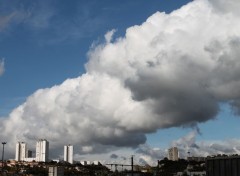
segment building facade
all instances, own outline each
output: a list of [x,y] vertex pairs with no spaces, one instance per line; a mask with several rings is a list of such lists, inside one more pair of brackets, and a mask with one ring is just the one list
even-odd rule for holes
[[68,162],[69,163],[73,164],[73,146],[71,145],[65,145],[64,148],[64,161]]
[[177,147],[173,147],[169,149],[168,150],[168,159],[173,161],[177,161],[179,159],[179,155],[178,148]]
[[206,160],[206,175],[209,176],[239,176],[240,174],[240,156],[227,156],[223,157],[207,157]]
[[26,157],[27,151],[27,144],[24,142],[18,142],[16,143],[16,147],[15,160],[18,161],[25,161],[25,159],[27,156]]
[[45,139],[41,139],[37,141],[36,148],[36,161],[39,162],[47,162],[49,157],[49,142]]
[[48,172],[48,176],[64,176],[64,168],[63,167],[55,166],[50,166]]

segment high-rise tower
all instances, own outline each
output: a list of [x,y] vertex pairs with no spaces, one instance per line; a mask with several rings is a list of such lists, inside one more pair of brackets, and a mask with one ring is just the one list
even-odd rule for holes
[[24,161],[26,157],[27,148],[27,144],[24,142],[17,142],[16,145],[16,153],[15,160],[18,161]]
[[48,161],[49,153],[49,142],[45,139],[39,139],[41,140],[37,141],[36,148],[36,161],[39,162],[46,162]]
[[65,145],[64,148],[64,161],[68,162],[69,163],[73,164],[73,146],[71,145]]
[[177,161],[179,159],[179,155],[178,148],[177,147],[173,147],[169,149],[168,150],[168,159],[173,161]]

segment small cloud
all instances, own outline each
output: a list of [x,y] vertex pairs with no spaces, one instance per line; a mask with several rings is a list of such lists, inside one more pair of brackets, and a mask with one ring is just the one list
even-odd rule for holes
[[113,36],[116,31],[114,28],[113,30],[109,31],[105,34],[105,39],[107,43],[110,43],[112,40]]
[[113,159],[117,159],[118,157],[119,156],[115,154],[111,154],[110,158]]
[[92,151],[93,150],[92,146],[83,146],[82,149],[83,152],[88,153]]
[[5,66],[4,62],[5,64],[4,59],[3,59],[1,60],[0,61],[0,76],[4,73],[5,69],[4,64]]

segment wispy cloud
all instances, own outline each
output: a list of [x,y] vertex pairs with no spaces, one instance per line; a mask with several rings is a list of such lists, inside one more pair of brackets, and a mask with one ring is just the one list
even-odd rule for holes
[[9,28],[13,28],[20,25],[25,25],[26,29],[34,31],[37,31],[48,28],[50,23],[51,18],[53,17],[55,12],[53,6],[51,3],[40,1],[36,1],[28,3],[27,3],[20,1],[11,1],[13,2],[9,3],[8,2],[4,4],[0,2],[1,3],[0,10],[1,10],[0,17],[0,29],[1,31],[5,30]]
[[0,17],[0,32],[7,28],[15,18],[16,17],[16,13],[14,12],[13,12],[9,14],[4,16],[2,14]]
[[[74,5],[74,9],[72,9],[63,2],[57,3],[53,1],[32,1],[27,3],[25,2],[16,0],[10,3],[0,4],[0,32],[9,28],[14,28],[17,26],[21,26],[25,30],[30,30],[30,34],[33,35],[32,38],[37,40],[41,44],[53,44],[65,42],[70,41],[74,41],[88,37],[91,37],[94,33],[98,32],[101,28],[106,22],[103,16],[99,13],[95,12],[96,8],[96,4],[91,2],[86,3],[78,2],[72,2]],[[38,38],[39,35],[44,36],[43,38]],[[58,6],[66,6],[63,8]]]
[[106,20],[102,17],[100,13],[95,12],[95,6],[94,8],[95,3],[90,2],[82,4],[83,3],[79,2],[75,4],[75,8],[72,13],[73,13],[70,20],[65,20],[61,14],[65,12],[58,11],[55,15],[56,15],[55,21],[56,20],[51,26],[51,30],[54,30],[53,37],[46,41],[50,44],[54,44],[63,42],[74,41],[81,39],[90,37],[101,29],[102,26],[106,25]]

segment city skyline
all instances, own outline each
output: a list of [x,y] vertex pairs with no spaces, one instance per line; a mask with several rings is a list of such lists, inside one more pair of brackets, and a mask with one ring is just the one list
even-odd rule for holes
[[49,158],[49,154],[51,153],[49,150],[49,141],[46,139],[40,139],[36,141],[36,144],[35,157],[32,155],[33,151],[29,150],[27,146],[27,142],[18,142],[16,143],[15,160],[18,161],[25,161],[30,162],[34,160],[34,161],[41,162],[48,162],[52,160],[57,160],[61,161],[62,160],[67,162],[71,164],[73,164],[73,145],[68,144],[63,146],[63,158]]
[[187,157],[189,153],[193,156],[203,156],[221,154],[240,154],[239,121],[240,107],[239,78],[240,62],[238,49],[240,45],[240,33],[239,12],[240,2],[233,0],[225,2],[221,0],[207,0],[159,1],[155,0],[148,2],[143,0],[135,1],[80,1],[74,0],[70,2],[49,0],[23,1],[15,0],[8,2],[0,0],[0,139],[7,142],[5,153],[7,158],[14,158],[15,141],[28,141],[31,147],[39,137],[48,139],[53,145],[49,146],[52,151],[50,158],[56,158],[62,155],[62,148],[67,142],[74,146],[74,158],[81,160],[85,158],[102,161],[113,160],[123,160],[132,155],[140,162],[151,164],[162,158],[167,156],[168,148],[177,147],[182,158]]
[[[57,162],[61,162],[63,161],[72,164],[80,162],[84,165],[91,163],[97,164],[100,161],[94,160],[96,161],[84,161],[86,160],[78,161],[73,159],[74,153],[74,149],[73,145],[69,144],[63,146],[63,158],[49,158],[49,156],[51,152],[49,149],[49,145],[50,145],[49,141],[46,139],[40,139],[36,141],[36,148],[35,157],[32,155],[34,151],[29,150],[27,146],[27,142],[17,142],[16,145],[15,157],[15,161],[20,162],[49,162],[53,161]],[[199,157],[190,156],[190,152],[189,152],[187,157],[185,158],[179,158],[179,154],[178,149],[177,147],[170,147],[172,148],[168,148],[167,155],[163,159],[167,158],[168,160],[177,161],[180,159],[193,160],[204,160],[206,157],[199,156]],[[5,160],[14,160],[9,158]],[[103,163],[101,164],[105,164],[109,165],[109,163]],[[133,156],[132,154],[131,159],[133,159],[134,155]],[[225,154],[222,156],[226,156]],[[113,156],[112,159],[114,158]],[[146,164],[148,163],[143,163]]]

